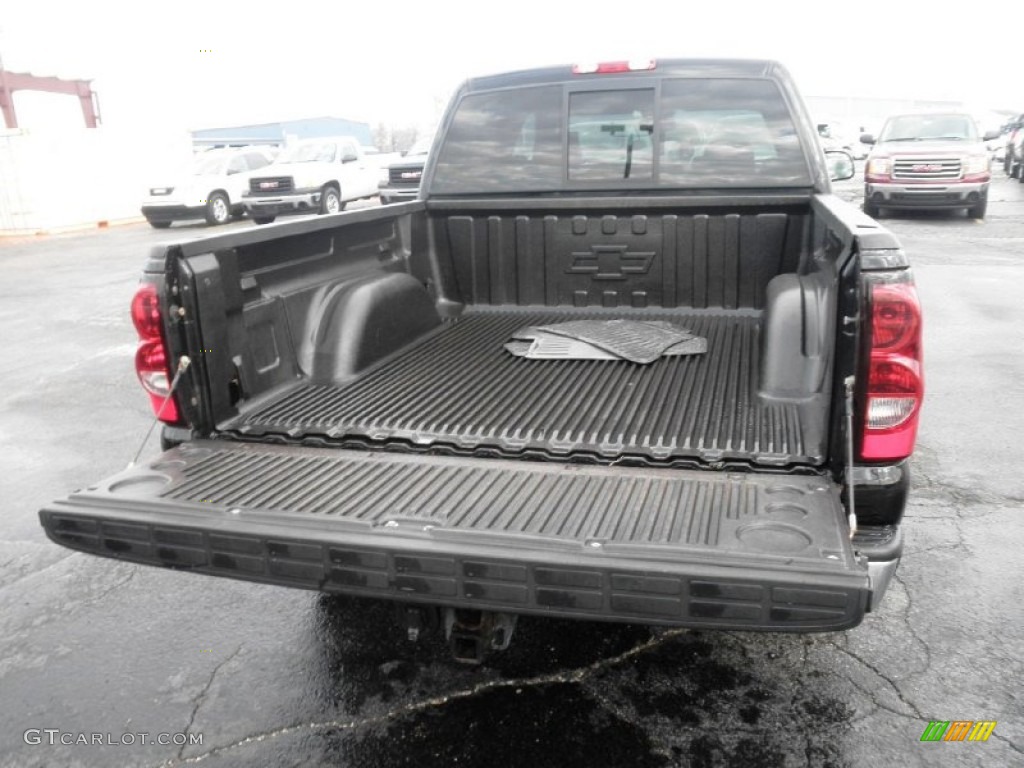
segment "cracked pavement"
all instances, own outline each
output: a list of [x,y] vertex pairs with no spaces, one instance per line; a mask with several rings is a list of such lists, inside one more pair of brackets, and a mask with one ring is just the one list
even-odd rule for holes
[[[134,225],[87,233],[0,243],[0,318],[11,361],[0,373],[0,491],[5,519],[0,560],[0,766],[166,766],[339,765],[372,768],[399,766],[710,766],[1011,765],[1024,763],[1024,599],[1018,558],[1024,550],[1024,482],[1019,473],[1024,371],[1020,343],[1024,314],[1017,292],[1024,281],[1024,187],[998,173],[985,223],[925,213],[883,221],[899,235],[912,259],[924,307],[928,394],[914,466],[914,490],[905,523],[906,554],[880,610],[850,632],[800,636],[678,630],[521,618],[511,648],[475,668],[454,664],[435,636],[411,645],[394,626],[390,605],[140,567],[68,553],[45,540],[35,513],[42,504],[125,467],[149,425],[149,410],[132,371],[134,336],[126,312],[147,248],[169,235]],[[27,745],[22,734],[29,728],[55,728],[67,733],[185,733],[202,735],[202,744]],[[931,720],[985,719],[999,722],[986,744],[920,743],[921,732]],[[204,227],[189,225],[170,231],[202,236]],[[839,195],[856,200],[858,187],[848,184]]]

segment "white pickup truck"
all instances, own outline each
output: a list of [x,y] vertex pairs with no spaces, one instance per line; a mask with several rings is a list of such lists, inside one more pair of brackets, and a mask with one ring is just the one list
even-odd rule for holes
[[377,195],[379,170],[364,154],[357,140],[351,137],[333,137],[303,140],[284,150],[274,163],[249,178],[249,187],[242,199],[247,213],[258,224],[271,223],[279,214],[298,213],[336,213],[342,211],[348,202]]

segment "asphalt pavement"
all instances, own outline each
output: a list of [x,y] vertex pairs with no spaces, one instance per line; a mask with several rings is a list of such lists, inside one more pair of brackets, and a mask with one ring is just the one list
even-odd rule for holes
[[[0,239],[0,329],[5,357],[0,379],[0,766],[350,766],[354,767],[551,766],[1007,766],[1024,764],[1024,599],[1020,563],[1024,547],[1024,482],[1021,478],[1024,301],[1024,186],[996,171],[987,220],[978,223],[958,214],[920,213],[882,220],[900,237],[913,263],[924,308],[927,393],[907,517],[905,557],[881,609],[849,632],[807,635],[651,630],[645,627],[523,618],[510,650],[477,667],[458,665],[436,638],[413,645],[395,628],[389,605],[143,567],[72,553],[45,540],[36,513],[43,504],[120,470],[131,460],[150,424],[150,409],[133,373],[135,335],[127,311],[143,261],[154,242],[209,234],[204,226],[185,224],[158,233],[141,224],[58,236]],[[990,720],[998,723],[985,743],[920,741],[931,720]],[[839,195],[859,203],[859,186],[852,182],[839,186]],[[153,440],[142,455],[159,452]]]

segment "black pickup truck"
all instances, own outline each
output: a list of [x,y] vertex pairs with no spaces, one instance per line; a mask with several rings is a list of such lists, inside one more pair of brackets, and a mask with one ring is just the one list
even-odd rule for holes
[[[50,504],[39,513],[48,536],[59,545],[105,557],[239,579],[394,600],[411,637],[429,625],[444,627],[458,658],[472,659],[507,644],[518,614],[710,628],[818,631],[852,628],[878,605],[902,554],[901,524],[923,390],[920,309],[906,256],[893,234],[830,192],[843,161],[832,166],[785,68],[767,61],[661,60],[547,68],[468,80],[453,98],[429,156],[418,200],[160,246],[151,253],[131,311],[141,341],[135,365],[163,427],[164,454]],[[572,321],[638,320],[656,327],[685,327],[706,341],[705,353],[662,357],[645,364],[623,359],[532,359],[505,348],[522,329]]]

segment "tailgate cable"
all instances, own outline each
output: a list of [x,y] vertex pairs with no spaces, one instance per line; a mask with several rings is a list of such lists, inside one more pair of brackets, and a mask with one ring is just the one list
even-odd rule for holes
[[132,461],[128,465],[127,469],[134,467],[168,403],[173,395],[182,375],[189,366],[191,361],[187,355],[183,355],[180,359],[168,392],[160,406],[153,421]]
[[855,379],[852,375],[844,379],[845,389],[845,408],[847,447],[847,460],[846,477],[848,492],[850,538],[852,539],[857,530],[857,519],[855,510],[854,473],[853,400],[853,394]]

